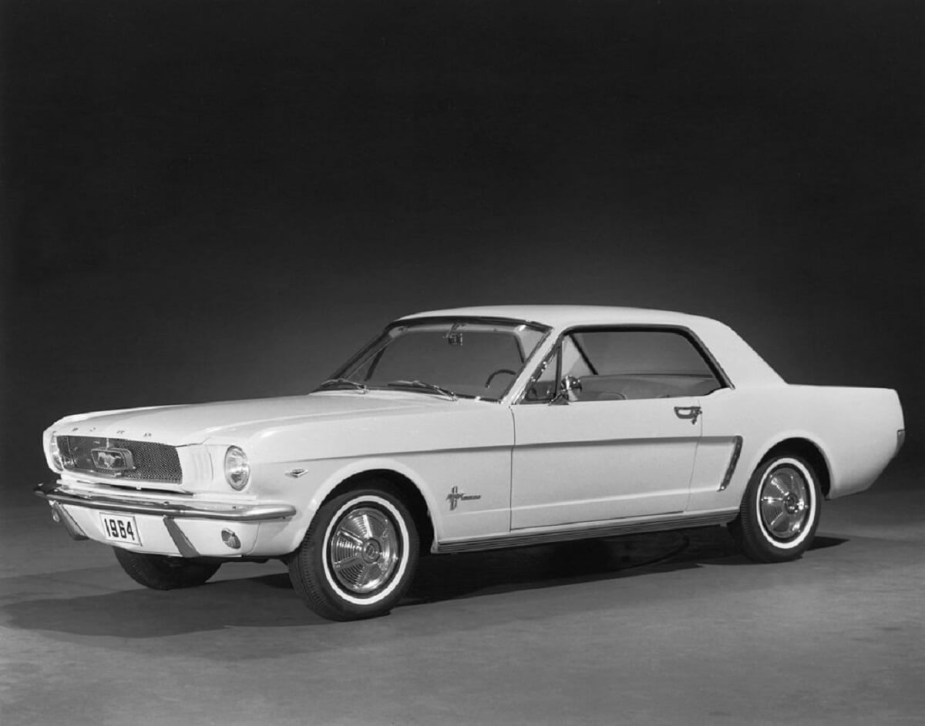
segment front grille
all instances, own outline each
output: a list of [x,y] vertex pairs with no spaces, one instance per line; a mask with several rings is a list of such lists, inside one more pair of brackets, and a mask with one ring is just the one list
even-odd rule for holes
[[[182,483],[182,472],[177,451],[174,447],[163,444],[141,441],[80,436],[58,436],[57,443],[66,469],[72,471],[82,471],[119,479],[178,483]],[[134,467],[130,470],[118,472],[98,468],[94,462],[91,451],[98,448],[115,449],[126,449],[131,452]]]

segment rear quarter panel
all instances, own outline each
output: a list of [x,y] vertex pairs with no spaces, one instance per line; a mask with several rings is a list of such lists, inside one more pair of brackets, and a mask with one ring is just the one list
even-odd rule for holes
[[750,477],[770,449],[789,439],[804,439],[814,444],[821,452],[827,464],[830,480],[829,498],[835,498],[862,491],[870,487],[897,452],[897,432],[904,427],[902,410],[896,392],[890,389],[791,385],[781,384],[771,386],[722,390],[702,398],[704,446],[721,446],[738,436],[742,438],[741,453],[734,473],[726,489],[719,492],[715,468],[697,467],[692,482],[689,510],[724,508],[734,505],[740,500]]

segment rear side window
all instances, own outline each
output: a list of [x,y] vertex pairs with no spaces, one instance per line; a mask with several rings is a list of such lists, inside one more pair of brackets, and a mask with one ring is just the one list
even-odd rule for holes
[[[709,362],[691,339],[680,330],[616,329],[575,331],[563,337],[553,359],[537,382],[544,378],[547,385],[528,389],[526,401],[549,400],[561,387],[562,378],[569,377],[575,382],[569,395],[571,401],[627,400],[695,396],[705,395],[723,386]],[[551,366],[555,366],[558,386],[548,386]]]
[[712,371],[690,340],[680,333],[669,331],[643,331],[623,330],[619,331],[594,331],[575,333],[572,337],[576,345],[584,354],[590,367],[599,375],[672,375],[713,376]]

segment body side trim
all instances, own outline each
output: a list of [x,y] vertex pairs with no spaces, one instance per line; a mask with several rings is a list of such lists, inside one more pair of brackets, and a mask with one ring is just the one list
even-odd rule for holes
[[734,519],[738,514],[738,508],[690,515],[685,515],[611,523],[586,527],[528,532],[519,531],[509,534],[475,540],[460,540],[437,542],[432,546],[432,553],[452,553],[498,549],[604,537],[726,524]]
[[617,438],[587,441],[580,440],[568,441],[556,441],[520,444],[513,448],[518,451],[553,447],[564,448],[581,447],[585,448],[608,447],[626,445],[683,443],[692,441],[699,441],[701,437],[693,432],[690,436],[676,436],[659,438],[655,436],[631,438]]

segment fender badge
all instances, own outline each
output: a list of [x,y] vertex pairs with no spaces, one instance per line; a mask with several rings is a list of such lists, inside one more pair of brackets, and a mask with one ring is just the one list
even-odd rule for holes
[[285,472],[285,475],[292,478],[298,478],[308,473],[308,470],[301,468],[296,468]]
[[469,495],[459,492],[458,486],[454,486],[446,498],[450,503],[450,510],[452,511],[456,509],[459,501],[472,501],[481,499],[481,495]]

